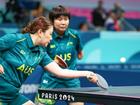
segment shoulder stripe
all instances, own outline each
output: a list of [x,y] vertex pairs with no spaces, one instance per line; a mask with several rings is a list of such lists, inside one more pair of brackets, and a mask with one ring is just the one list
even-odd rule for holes
[[77,38],[76,35],[72,34],[69,30],[69,33],[73,38]]
[[24,39],[21,39],[15,42],[20,42],[26,40],[26,38],[22,38]]
[[70,34],[73,38],[77,38],[74,34]]

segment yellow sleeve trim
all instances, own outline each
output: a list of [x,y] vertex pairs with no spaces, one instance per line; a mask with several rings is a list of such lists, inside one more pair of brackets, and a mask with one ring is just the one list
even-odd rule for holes
[[15,42],[20,42],[26,40],[26,38],[22,38],[24,39],[21,39]]
[[74,38],[77,38],[76,35],[75,35],[70,32],[69,31],[70,35]]
[[77,37],[73,34],[69,34],[74,38],[75,38]]

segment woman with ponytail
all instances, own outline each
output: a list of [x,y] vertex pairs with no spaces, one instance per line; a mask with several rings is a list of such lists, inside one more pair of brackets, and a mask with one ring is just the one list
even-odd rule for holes
[[93,74],[92,77],[93,78],[92,82],[96,83],[97,82],[97,78],[95,74],[93,72],[89,71],[76,71],[65,69],[60,68],[48,55],[44,47],[46,47],[52,38],[53,27],[50,21],[41,15],[40,17],[36,18],[32,21],[24,28],[22,29],[22,33],[10,34],[5,35],[1,37],[0,38],[0,89],[0,105],[35,105],[34,103],[24,96],[19,93],[20,88],[22,84],[30,74],[34,71],[37,66],[37,65],[41,65],[44,69],[52,73],[58,77],[67,78],[73,78],[86,77],[91,74]]

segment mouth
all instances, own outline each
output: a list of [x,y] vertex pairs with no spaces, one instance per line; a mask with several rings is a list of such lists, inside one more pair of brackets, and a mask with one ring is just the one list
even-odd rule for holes
[[59,27],[62,28],[67,28],[65,27]]
[[65,27],[60,27],[61,30],[65,30],[67,28]]
[[61,25],[60,28],[67,28],[67,26],[65,25]]

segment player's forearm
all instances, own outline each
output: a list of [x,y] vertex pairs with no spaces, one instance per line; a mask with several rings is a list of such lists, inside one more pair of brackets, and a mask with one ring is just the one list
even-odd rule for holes
[[3,74],[4,73],[4,69],[2,65],[0,63],[0,74]]
[[84,77],[88,77],[86,76],[90,74],[94,72],[89,71],[79,71],[64,69],[60,68],[55,62],[53,62],[49,64],[44,68],[47,70],[52,73],[58,77],[63,78],[75,78]]
[[83,52],[81,50],[78,54],[78,58],[79,60],[83,58]]
[[63,69],[61,70],[62,74],[57,75],[60,77],[67,78],[76,78],[83,77],[87,77],[87,75],[88,75],[92,72],[88,71],[78,71],[65,69]]

